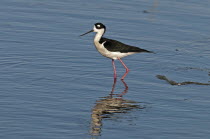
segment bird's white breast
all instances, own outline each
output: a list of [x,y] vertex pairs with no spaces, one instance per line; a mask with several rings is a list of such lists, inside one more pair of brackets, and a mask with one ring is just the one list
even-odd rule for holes
[[94,39],[94,43],[96,48],[99,52],[100,53],[104,56],[112,59],[116,59],[124,57],[135,53],[135,52],[122,53],[120,52],[112,52],[107,50],[104,46],[104,42],[105,43],[104,41],[101,45],[99,42],[102,36],[103,36],[104,30],[99,30],[96,35]]
[[104,46],[103,44],[105,43],[104,41],[101,45],[99,42],[100,41],[95,41],[94,39],[94,43],[96,48],[99,52],[100,53],[104,56],[112,59],[116,59],[124,57],[135,53],[133,52],[128,53],[114,52],[108,51]]

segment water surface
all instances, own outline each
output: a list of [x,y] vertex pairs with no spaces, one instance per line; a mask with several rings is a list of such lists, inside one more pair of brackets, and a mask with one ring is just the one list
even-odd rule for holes
[[[179,82],[190,81],[204,83],[209,83],[210,68],[209,64],[210,56],[210,30],[209,26],[210,18],[209,0],[200,1],[192,0],[187,2],[179,1],[156,0],[122,1],[111,1],[101,2],[94,0],[87,1],[45,0],[2,0],[0,7],[0,68],[0,137],[6,139],[20,139],[25,138],[36,139],[99,138],[132,139],[141,138],[154,138],[165,139],[172,138],[209,139],[210,115],[209,109],[210,103],[209,86],[195,84],[179,86],[173,86],[162,80],[157,79],[155,75],[163,75],[172,80]],[[80,38],[79,35],[91,29],[96,22],[103,22],[107,27],[106,37],[118,40],[132,45],[153,51],[157,54],[136,54],[123,59],[131,71],[125,79],[125,84],[118,79],[113,92],[113,73],[110,59],[102,57],[95,49],[93,43],[94,33]],[[117,71],[120,78],[124,73],[124,69],[120,62],[116,61]]]

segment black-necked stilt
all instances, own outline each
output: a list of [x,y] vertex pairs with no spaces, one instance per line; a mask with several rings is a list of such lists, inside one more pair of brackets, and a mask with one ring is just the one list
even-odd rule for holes
[[125,78],[129,71],[128,67],[125,64],[121,59],[122,58],[126,56],[131,55],[137,53],[143,52],[152,53],[152,52],[147,50],[132,46],[124,44],[118,41],[105,38],[103,36],[106,30],[106,26],[101,23],[96,23],[93,28],[93,30],[91,30],[79,36],[81,36],[85,35],[91,32],[96,32],[96,35],[94,39],[94,43],[97,50],[104,56],[112,59],[112,63],[114,71],[114,77],[116,80],[117,76],[116,69],[115,65],[114,60],[118,59],[122,64],[126,70],[126,73],[122,76],[121,80],[123,80]]

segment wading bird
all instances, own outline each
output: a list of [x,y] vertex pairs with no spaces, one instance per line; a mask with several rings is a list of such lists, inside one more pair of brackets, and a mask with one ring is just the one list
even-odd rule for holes
[[128,67],[125,64],[121,59],[122,58],[126,56],[131,55],[137,53],[145,52],[149,53],[153,53],[152,52],[147,50],[121,43],[121,42],[114,40],[106,38],[103,37],[104,33],[105,35],[106,27],[101,23],[96,23],[93,28],[93,29],[79,36],[81,36],[85,35],[91,32],[96,32],[95,39],[94,37],[94,42],[95,46],[99,53],[108,58],[110,58],[112,59],[112,63],[114,71],[114,76],[115,80],[117,78],[117,74],[115,65],[114,60],[119,60],[122,64],[126,70],[125,74],[122,76],[121,80],[124,80],[129,71]]

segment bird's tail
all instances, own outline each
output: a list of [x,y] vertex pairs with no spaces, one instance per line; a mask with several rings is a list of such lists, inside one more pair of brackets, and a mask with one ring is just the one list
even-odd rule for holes
[[142,52],[151,53],[155,53],[153,51],[149,51],[144,49],[142,49],[138,52]]

